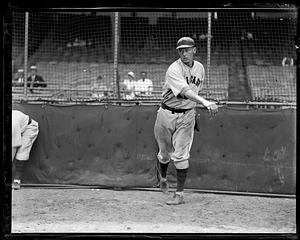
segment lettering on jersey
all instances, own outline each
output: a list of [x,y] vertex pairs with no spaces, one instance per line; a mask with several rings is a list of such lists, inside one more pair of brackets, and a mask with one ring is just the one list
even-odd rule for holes
[[186,77],[186,81],[188,85],[189,84],[191,83],[197,86],[198,87],[201,83],[201,82],[200,78],[196,78],[196,76],[190,76],[190,78]]

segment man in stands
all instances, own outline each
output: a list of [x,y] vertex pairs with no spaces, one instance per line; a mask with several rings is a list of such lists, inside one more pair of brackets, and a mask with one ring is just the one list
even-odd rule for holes
[[284,57],[282,60],[282,65],[283,67],[288,66],[294,66],[294,59],[291,57]]
[[134,92],[136,83],[135,79],[135,75],[134,72],[131,71],[127,73],[128,78],[123,80],[123,86],[121,86],[121,89],[124,91],[125,99],[129,100],[134,99]]
[[33,93],[33,88],[41,87],[46,89],[47,85],[44,80],[43,77],[37,74],[37,67],[35,66],[31,66],[30,69],[30,75],[27,79],[27,87],[29,87],[30,92]]
[[16,77],[12,83],[12,86],[19,87],[23,87],[24,85],[24,70],[22,69],[18,69],[16,76]]
[[147,73],[144,71],[142,71],[141,74],[141,79],[138,80],[136,84],[135,93],[138,95],[142,94],[143,95],[151,95],[153,90],[153,85],[152,80],[148,79],[147,77]]

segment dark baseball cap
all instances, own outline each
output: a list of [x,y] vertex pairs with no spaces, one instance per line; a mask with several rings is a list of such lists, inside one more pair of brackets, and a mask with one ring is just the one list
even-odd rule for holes
[[195,46],[195,43],[193,39],[189,37],[183,37],[178,40],[176,49],[184,48],[193,47]]

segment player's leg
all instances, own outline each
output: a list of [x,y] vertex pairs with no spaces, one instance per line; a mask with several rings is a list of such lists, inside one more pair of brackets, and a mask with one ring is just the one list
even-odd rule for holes
[[16,171],[14,176],[13,187],[15,189],[20,189],[20,186],[24,169],[25,165],[25,164],[29,158],[29,155],[34,142],[36,139],[39,131],[38,127],[38,123],[32,119],[32,123],[26,127],[25,131],[22,135],[22,144],[18,149],[15,156],[15,167]]
[[13,183],[12,187],[17,190],[20,189],[21,185],[21,180],[24,169],[25,163],[27,161],[15,159],[15,170]]
[[173,141],[174,151],[171,157],[174,162],[176,168],[177,182],[177,186],[176,191],[174,197],[171,201],[167,202],[167,204],[175,204],[175,205],[184,203],[183,198],[184,187],[188,171],[189,166],[190,150],[192,145],[194,134],[194,115],[192,111],[189,112],[182,116],[182,119],[175,132],[173,136]]
[[170,160],[170,156],[173,151],[172,140],[173,129],[175,128],[174,119],[174,115],[169,116],[168,112],[164,110],[160,109],[158,112],[156,120],[154,127],[154,133],[159,149],[158,155],[157,155],[159,163],[160,181],[160,186],[161,190],[165,193],[168,191],[167,172],[168,167]]
[[17,147],[12,147],[12,163],[14,159],[17,151]]
[[12,183],[16,172],[16,162],[15,157],[18,147],[12,147]]

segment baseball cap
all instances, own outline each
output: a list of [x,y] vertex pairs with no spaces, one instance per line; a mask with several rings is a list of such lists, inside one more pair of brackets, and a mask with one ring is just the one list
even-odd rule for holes
[[128,75],[134,78],[135,76],[135,74],[131,71],[127,73],[129,74]]
[[24,72],[24,70],[22,69],[18,69],[18,72]]
[[30,67],[31,70],[36,70],[37,68],[37,67],[33,65],[33,66]]
[[183,48],[194,47],[195,45],[195,43],[193,39],[189,37],[183,37],[178,40],[176,49]]

